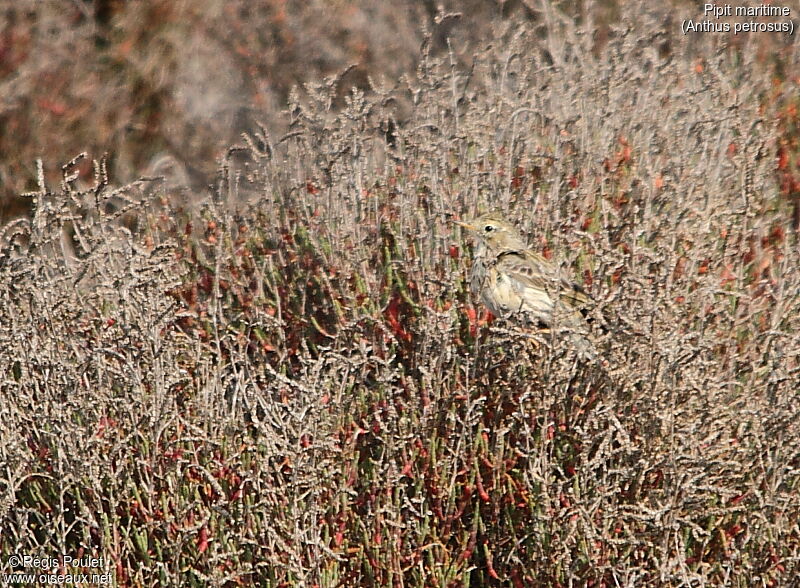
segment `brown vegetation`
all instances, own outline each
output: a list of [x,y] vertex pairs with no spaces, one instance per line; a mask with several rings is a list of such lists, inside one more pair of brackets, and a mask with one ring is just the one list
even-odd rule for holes
[[[763,37],[681,36],[655,8],[630,7],[599,47],[592,19],[573,20],[550,6],[537,21],[510,20],[466,62],[425,42],[417,70],[393,84],[343,91],[340,79],[292,92],[284,134],[254,126],[224,157],[211,195],[176,204],[152,178],[114,189],[101,162],[87,175],[80,160],[65,166],[59,188],[39,171],[32,217],[7,224],[0,235],[0,506],[2,572],[10,572],[9,554],[103,556],[118,585],[413,586],[526,586],[787,585],[800,574],[800,408],[800,253],[798,249],[798,105],[793,48],[762,56]],[[591,336],[604,361],[583,361],[566,342],[531,335],[487,318],[468,295],[469,247],[451,219],[489,208],[502,208],[542,254],[571,269],[593,296],[636,328]]]

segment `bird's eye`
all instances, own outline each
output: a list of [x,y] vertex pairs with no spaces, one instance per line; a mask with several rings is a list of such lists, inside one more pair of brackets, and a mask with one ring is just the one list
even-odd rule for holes
[[495,228],[491,225],[487,224],[484,229],[485,232],[488,233],[492,232],[494,229]]

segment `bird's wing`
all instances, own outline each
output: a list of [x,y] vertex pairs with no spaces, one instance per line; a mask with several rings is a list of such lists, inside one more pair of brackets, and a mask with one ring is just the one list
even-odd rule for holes
[[591,300],[588,294],[577,284],[570,280],[560,272],[556,266],[541,256],[529,250],[522,251],[511,251],[501,254],[497,261],[497,269],[504,272],[513,280],[519,283],[522,288],[532,288],[544,291],[554,296],[558,295],[559,299],[571,307],[580,309],[586,307]]

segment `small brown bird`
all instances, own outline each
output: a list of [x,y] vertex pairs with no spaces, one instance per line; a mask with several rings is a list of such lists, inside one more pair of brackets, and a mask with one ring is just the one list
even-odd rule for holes
[[589,330],[583,314],[591,303],[591,298],[579,285],[572,281],[556,266],[530,249],[518,231],[498,213],[488,213],[468,222],[454,221],[477,237],[469,288],[473,295],[479,298],[491,312],[497,316],[533,326],[545,326],[560,332],[567,332],[569,337],[584,354],[595,356],[592,346],[585,337]]

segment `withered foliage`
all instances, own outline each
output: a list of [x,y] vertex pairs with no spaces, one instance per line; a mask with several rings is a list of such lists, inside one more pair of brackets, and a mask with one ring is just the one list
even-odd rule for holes
[[[118,585],[413,586],[526,586],[785,585],[800,574],[800,402],[800,256],[797,235],[798,100],[791,80],[784,81],[758,53],[757,36],[729,46],[713,35],[685,38],[663,27],[662,13],[631,8],[599,47],[589,20],[578,23],[552,10],[540,26],[511,25],[465,66],[447,52],[435,58],[425,43],[417,71],[393,84],[349,91],[339,109],[340,78],[293,92],[284,135],[256,127],[228,151],[210,195],[183,193],[180,205],[154,177],[115,189],[100,159],[89,183],[75,176],[76,160],[64,166],[61,186],[49,188],[41,171],[32,218],[7,224],[0,235],[0,550],[5,573],[10,553],[103,556]],[[567,343],[490,319],[467,293],[470,245],[450,220],[491,208],[503,209],[543,254],[570,269],[619,325],[591,335],[603,361],[583,361]],[[796,66],[790,54],[779,56],[786,71]]]

